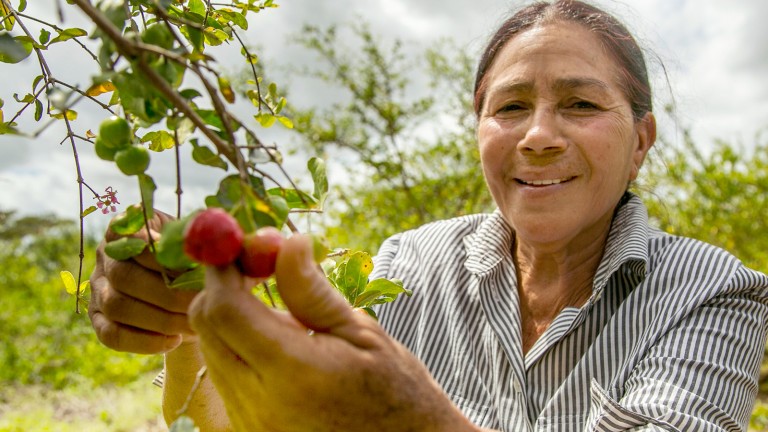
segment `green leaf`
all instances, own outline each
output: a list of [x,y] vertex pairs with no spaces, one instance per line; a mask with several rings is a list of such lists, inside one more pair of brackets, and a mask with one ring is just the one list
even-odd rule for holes
[[[245,193],[242,188],[241,180],[239,176],[235,174],[224,178],[220,183],[216,197],[221,204],[226,209],[230,209],[239,202]],[[266,196],[266,192],[264,188],[263,181],[259,178],[251,176],[249,185],[253,193],[249,195],[263,196],[262,197]]]
[[206,110],[200,109],[196,110],[197,114],[203,119],[206,124],[219,130],[223,131],[224,129],[223,122],[215,110]]
[[66,292],[71,295],[76,295],[77,291],[77,285],[74,277],[71,272],[67,271],[61,271],[60,276],[64,285]]
[[67,110],[63,112],[51,113],[51,117],[61,120],[65,118],[66,116],[66,119],[72,121],[77,119],[78,115],[77,111],[71,110]]
[[122,0],[103,0],[98,5],[101,10],[112,23],[121,31],[125,26],[125,23],[128,18],[125,6]]
[[245,16],[239,12],[235,12],[230,9],[226,8],[222,8],[216,11],[221,16],[226,20],[240,27],[244,30],[248,30],[248,22]]
[[19,97],[18,93],[14,93],[13,96],[16,101],[20,103],[30,103],[34,100],[34,96],[30,93],[24,94],[26,95],[22,98]]
[[205,266],[199,266],[184,273],[178,277],[170,284],[170,288],[175,289],[189,291],[200,291],[204,288],[205,272]]
[[265,128],[269,128],[274,125],[277,119],[274,115],[267,113],[259,113],[253,117],[258,121],[261,126]]
[[338,266],[338,271],[334,278],[337,286],[350,304],[354,304],[358,295],[363,292],[368,282],[368,277],[373,269],[373,263],[370,255],[364,252],[359,251],[353,253]]
[[231,86],[230,80],[227,78],[219,75],[218,79],[218,83],[220,91],[225,100],[230,103],[235,103],[235,94]]
[[270,225],[275,226],[279,228],[283,225],[288,216],[290,210],[289,206],[284,198],[280,196],[274,195],[268,196],[271,212],[267,212],[274,222],[269,224]]
[[324,160],[313,156],[308,162],[307,165],[312,177],[314,184],[314,196],[320,204],[321,207],[329,190],[329,186],[327,178],[326,167]]
[[46,77],[43,75],[37,75],[33,81],[33,84],[32,87],[34,93],[37,89],[38,84]]
[[184,25],[179,28],[180,31],[185,37],[192,45],[195,52],[202,53],[204,50],[204,38],[203,33],[199,30],[193,27],[188,25]]
[[79,289],[80,294],[77,299],[77,303],[85,309],[87,310],[88,308],[90,297],[90,280],[86,280],[80,283],[80,287],[80,291]]
[[163,227],[161,236],[156,248],[156,258],[159,263],[165,267],[172,270],[188,270],[197,266],[184,252],[184,232],[188,224],[196,213],[193,213],[184,218],[166,223]]
[[202,95],[198,90],[194,89],[185,89],[180,91],[180,95],[186,99],[191,100],[197,97],[201,97]]
[[12,37],[9,33],[0,34],[0,62],[13,64],[21,62],[31,54],[34,45],[31,40],[31,39],[26,36],[22,36]]
[[293,129],[294,127],[293,121],[287,117],[283,116],[278,116],[277,119],[283,126],[289,129]]
[[192,154],[193,160],[200,164],[220,168],[226,171],[228,166],[222,157],[206,146],[198,144],[196,139],[189,142],[192,142],[194,148]]
[[169,130],[174,132],[170,134],[175,135],[174,139],[179,145],[187,140],[191,136],[195,129],[194,123],[189,119],[185,117],[168,117],[166,121],[166,125]]
[[125,212],[113,219],[113,220],[109,228],[118,235],[131,235],[139,231],[144,225],[144,217],[141,205],[137,204],[128,207]]
[[[7,6],[4,0],[0,0],[0,16],[4,17],[7,16],[8,18],[3,22],[4,27],[7,31],[11,31],[14,26],[16,21],[14,16],[12,16],[11,11],[7,8],[11,5],[9,3]],[[21,11],[21,8],[18,10]]]
[[165,150],[172,149],[175,145],[175,141],[173,136],[168,132],[164,130],[154,131],[146,133],[141,139],[141,143],[145,143],[149,142],[149,150],[157,152],[161,152]]
[[206,9],[205,5],[202,0],[189,0],[187,6],[190,12],[195,14],[202,18],[206,15]]
[[20,0],[18,10],[20,12],[24,12],[27,6],[27,1],[25,0]]
[[39,99],[35,99],[35,109],[34,118],[37,122],[38,121],[42,118],[44,107],[43,108],[43,104]]
[[81,213],[81,217],[83,217],[83,218],[96,211],[98,207],[94,206],[90,206]]
[[0,135],[8,134],[9,135],[21,135],[20,131],[16,129],[16,123],[11,124],[9,123],[0,123]]
[[159,122],[164,118],[167,110],[167,101],[157,93],[145,77],[127,72],[123,71],[115,75],[112,81],[118,91],[121,104],[125,111],[136,116],[145,123],[152,124]]
[[156,191],[157,187],[152,177],[146,174],[140,174],[138,177],[142,204],[146,210],[146,219],[152,219],[154,214],[154,192]]
[[50,37],[51,33],[47,30],[43,28],[44,29],[41,29],[39,38],[39,42],[44,45],[47,44],[50,39]]
[[216,46],[220,45],[231,37],[223,30],[208,26],[204,30],[204,36],[205,40],[208,44],[212,46]]
[[354,307],[363,308],[378,304],[386,303],[395,300],[397,296],[401,294],[412,295],[412,291],[405,289],[401,280],[388,280],[383,278],[374,280],[368,283],[362,293],[359,294],[353,305]]
[[112,258],[120,261],[129,259],[142,253],[147,244],[143,239],[124,237],[117,240],[107,243],[104,250],[107,255]]
[[378,320],[378,318],[375,312],[372,308],[368,307],[364,307],[366,308],[362,308],[367,314],[375,320]]
[[87,32],[85,30],[78,28],[69,28],[58,32],[58,34],[55,38],[51,40],[49,45],[52,44],[66,41],[78,37],[87,36]]
[[309,195],[302,191],[294,189],[274,188],[267,191],[268,194],[282,197],[286,202],[287,206],[291,209],[312,209],[317,207],[318,201],[313,196]]

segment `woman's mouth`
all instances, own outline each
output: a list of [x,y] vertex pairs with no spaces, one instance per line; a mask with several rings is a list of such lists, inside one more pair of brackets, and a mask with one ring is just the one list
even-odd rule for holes
[[570,177],[549,179],[533,180],[525,180],[516,178],[515,180],[519,183],[528,186],[547,186],[561,184],[570,181],[576,177],[572,176]]

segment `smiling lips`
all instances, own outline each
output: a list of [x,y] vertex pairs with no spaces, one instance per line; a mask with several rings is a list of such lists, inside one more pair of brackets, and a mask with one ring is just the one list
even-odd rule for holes
[[570,177],[561,178],[555,179],[531,180],[515,179],[518,183],[530,186],[546,186],[559,184],[567,182],[575,178],[572,176]]

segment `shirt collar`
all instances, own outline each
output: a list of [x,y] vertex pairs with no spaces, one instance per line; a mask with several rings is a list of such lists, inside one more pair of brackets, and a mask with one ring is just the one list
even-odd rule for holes
[[[588,303],[596,301],[601,295],[611,276],[626,264],[627,269],[641,278],[645,276],[648,262],[648,242],[649,232],[647,211],[640,198],[628,191],[613,219],[602,258],[594,278],[593,293]],[[464,238],[464,244],[467,254],[465,266],[469,272],[481,277],[491,273],[497,269],[504,259],[513,264],[511,251],[514,240],[514,232],[497,209],[484,220],[475,232]]]

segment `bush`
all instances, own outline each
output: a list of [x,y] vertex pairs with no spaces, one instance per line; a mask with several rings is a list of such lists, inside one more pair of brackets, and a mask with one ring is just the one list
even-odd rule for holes
[[[39,218],[39,230],[31,230],[30,219],[13,220],[5,212],[6,220],[0,236],[0,284],[3,288],[3,306],[0,310],[0,326],[3,330],[3,337],[0,343],[0,385],[18,385],[43,384],[57,389],[74,384],[90,384],[96,387],[106,383],[120,384],[134,381],[140,374],[161,368],[161,359],[157,356],[140,356],[114,352],[101,345],[96,338],[85,313],[76,314],[74,298],[65,292],[59,274],[61,270],[78,268],[79,236],[73,223],[62,221],[50,222],[51,218]],[[90,239],[85,242],[85,255],[84,270],[93,268],[95,241]]]

